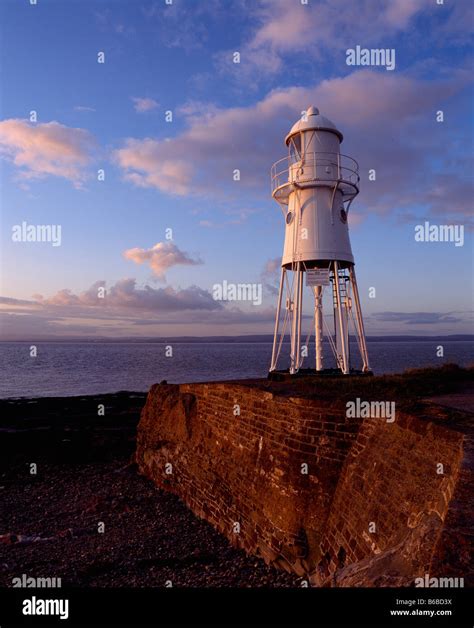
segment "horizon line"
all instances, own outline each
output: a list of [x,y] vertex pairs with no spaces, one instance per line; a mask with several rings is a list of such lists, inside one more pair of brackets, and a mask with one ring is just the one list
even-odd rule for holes
[[[97,342],[108,342],[112,343],[129,342],[143,343],[144,342],[154,342],[158,343],[172,340],[177,341],[200,342],[204,341],[215,342],[235,341],[248,342],[273,342],[273,334],[269,333],[267,334],[253,334],[221,335],[203,336],[189,335],[177,336],[173,335],[165,336],[140,336],[142,337],[128,336],[118,337],[94,336],[81,337],[79,336],[66,336],[62,337],[52,336],[47,336],[32,338],[0,338],[0,343],[17,342],[27,343],[32,342],[84,342],[88,343]],[[366,335],[367,341],[402,340],[463,340],[474,341],[474,334],[439,334],[435,335],[415,334],[388,334],[384,335]],[[350,338],[355,341],[356,337],[352,334]],[[327,337],[323,339],[327,343]]]

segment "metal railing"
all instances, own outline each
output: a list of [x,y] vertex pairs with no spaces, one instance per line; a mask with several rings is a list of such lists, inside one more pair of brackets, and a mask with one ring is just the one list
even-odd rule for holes
[[293,185],[307,187],[312,183],[316,186],[324,185],[333,186],[337,184],[346,197],[355,196],[359,190],[358,185],[360,180],[358,163],[350,157],[341,153],[319,152],[310,152],[300,158],[290,155],[274,163],[271,169],[271,191],[273,196],[278,199],[288,195]]

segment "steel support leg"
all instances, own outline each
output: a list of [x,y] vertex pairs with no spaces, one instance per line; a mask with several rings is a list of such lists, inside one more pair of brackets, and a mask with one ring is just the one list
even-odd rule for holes
[[281,307],[286,269],[282,266],[280,280],[279,293],[276,316],[274,331],[274,335],[272,352],[272,356],[270,368],[270,372],[274,371],[277,366],[277,358],[278,336],[280,319]]
[[356,309],[357,332],[359,336],[359,343],[362,355],[361,356],[363,364],[363,371],[367,372],[371,370],[369,365],[368,354],[366,345],[365,332],[359,296],[354,266],[349,268],[349,272]]

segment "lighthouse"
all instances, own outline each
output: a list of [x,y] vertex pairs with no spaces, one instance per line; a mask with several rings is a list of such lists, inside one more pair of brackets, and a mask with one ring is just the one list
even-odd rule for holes
[[[343,136],[336,126],[312,105],[293,126],[285,139],[289,155],[273,164],[271,171],[272,195],[283,211],[285,233],[270,372],[276,371],[286,334],[290,335],[289,373],[294,375],[301,371],[313,331],[316,357],[314,368],[316,372],[324,372],[323,337],[327,338],[338,371],[345,375],[357,372],[370,373],[362,314],[348,229],[348,218],[350,207],[359,190],[359,169],[356,161],[340,152]],[[353,368],[349,337],[353,328],[357,342],[361,369]],[[312,293],[313,315],[303,317],[303,294],[305,288]],[[312,318],[307,337],[303,342],[303,318]],[[324,304],[329,307],[329,315],[325,314]]]

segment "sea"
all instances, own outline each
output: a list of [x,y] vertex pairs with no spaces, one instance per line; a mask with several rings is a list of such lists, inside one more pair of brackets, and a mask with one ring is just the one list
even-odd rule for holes
[[[30,356],[31,342],[0,342],[0,398],[91,395],[124,391],[147,391],[151,385],[165,380],[169,383],[180,383],[267,377],[272,347],[269,342],[142,342],[37,342],[37,357]],[[466,366],[474,364],[474,340],[438,340],[432,338],[414,341],[367,341],[370,365],[375,374],[390,374],[413,368],[441,365],[448,362]],[[282,357],[289,354],[289,345],[284,343],[281,350],[282,358],[278,368],[288,368]],[[303,366],[314,367],[314,348],[311,348]],[[334,360],[328,357],[324,364],[326,368],[334,367]],[[357,346],[351,343],[351,355],[357,356]],[[324,345],[326,356],[331,353],[329,345]],[[354,359],[352,366],[360,368],[358,361]],[[443,356],[438,356],[440,345],[443,349]]]

